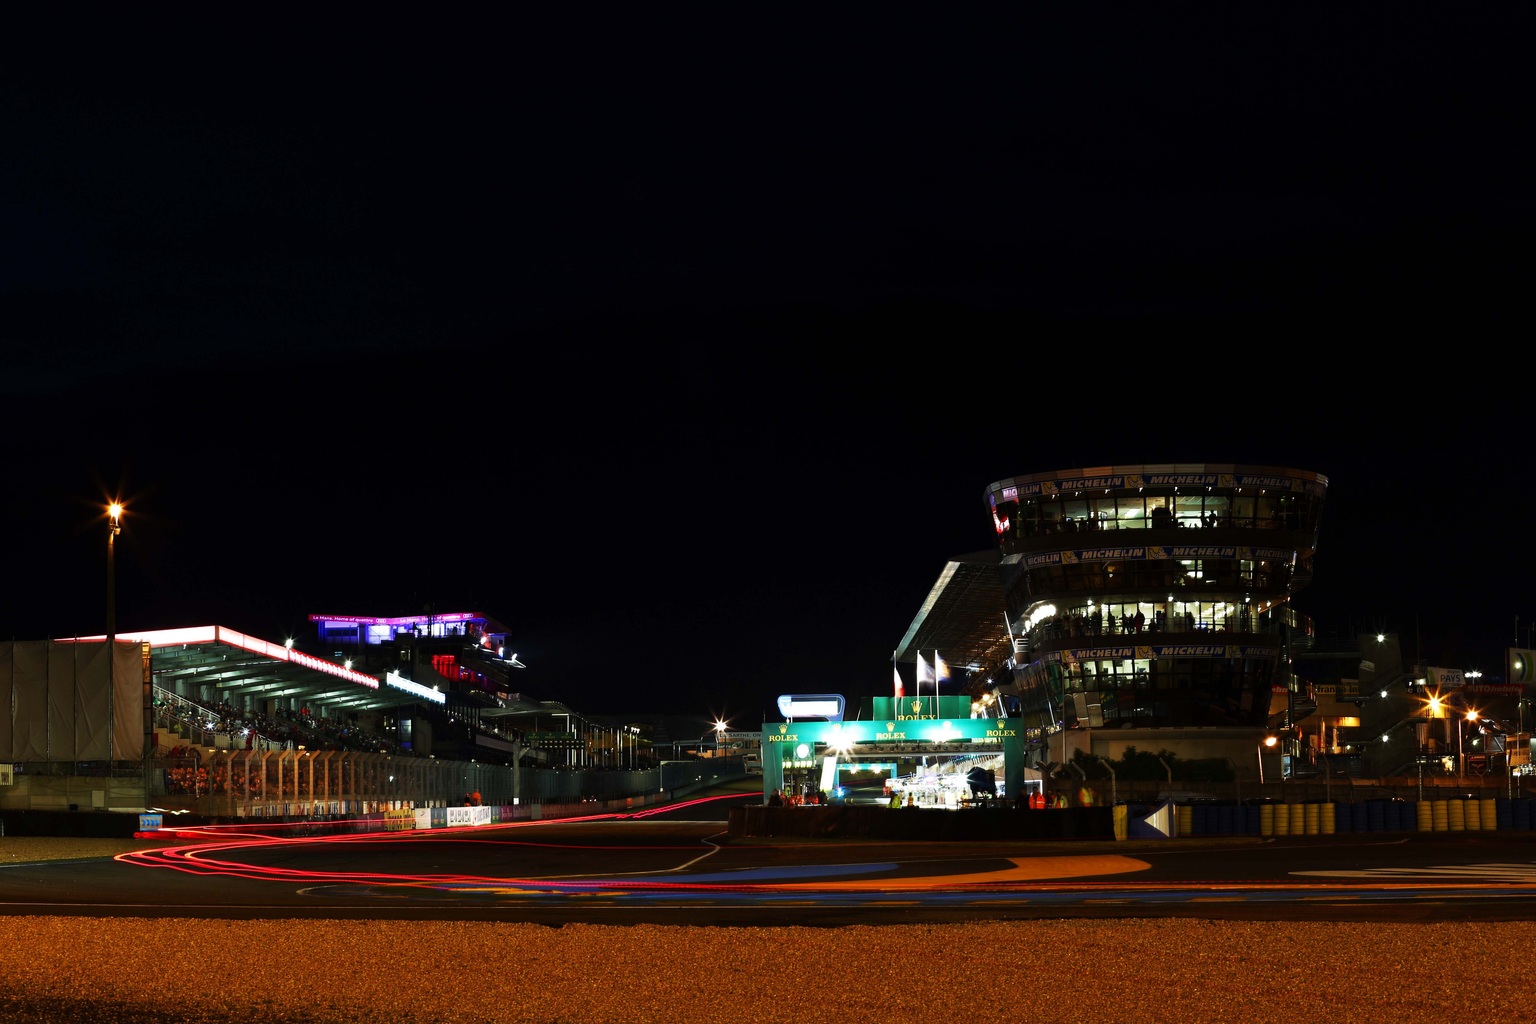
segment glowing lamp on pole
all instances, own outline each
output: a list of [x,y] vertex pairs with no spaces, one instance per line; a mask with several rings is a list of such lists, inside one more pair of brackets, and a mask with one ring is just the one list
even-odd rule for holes
[[1465,714],[1463,723],[1458,725],[1458,779],[1464,779],[1465,773],[1464,740],[1465,723],[1476,723],[1479,717],[1479,712],[1474,709],[1469,709]]
[[114,638],[115,630],[115,538],[120,533],[123,508],[120,502],[113,501],[107,508],[108,521],[107,596],[107,614],[106,631],[109,649]]
[[1259,782],[1262,786],[1264,782],[1263,759],[1264,753],[1266,748],[1274,749],[1278,741],[1274,735],[1266,735],[1257,746],[1257,751]]

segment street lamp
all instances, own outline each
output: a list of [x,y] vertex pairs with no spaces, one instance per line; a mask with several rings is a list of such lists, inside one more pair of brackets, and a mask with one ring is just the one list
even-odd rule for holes
[[1465,723],[1474,723],[1479,719],[1479,714],[1475,709],[1466,711],[1464,718],[1464,723],[1458,723],[1458,779],[1464,782],[1465,774],[1464,739]]
[[[115,693],[115,644],[116,622],[115,599],[115,538],[119,535],[124,508],[120,501],[114,500],[107,506],[108,530],[107,567],[106,657],[109,692]],[[145,806],[146,812],[151,805],[152,788],[153,726],[153,705],[151,685],[147,679],[143,685],[142,706],[143,749],[141,756]]]
[[723,737],[728,728],[728,722],[717,719],[714,724],[715,740],[715,756],[718,758],[721,754],[721,749],[723,741]]
[[1272,735],[1266,735],[1257,746],[1259,781],[1261,787],[1264,783],[1263,760],[1265,748],[1274,748],[1278,742],[1276,737]]
[[108,536],[107,563],[107,612],[106,631],[109,651],[113,642],[115,631],[115,538],[120,533],[123,508],[120,502],[113,501],[107,509],[109,531]]

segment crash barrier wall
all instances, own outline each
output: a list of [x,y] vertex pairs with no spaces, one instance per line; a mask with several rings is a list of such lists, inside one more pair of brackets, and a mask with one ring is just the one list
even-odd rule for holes
[[440,806],[467,803],[466,796],[479,792],[482,803],[563,805],[653,797],[746,774],[740,758],[668,762],[653,768],[629,770],[576,770],[505,766],[345,751],[244,750],[212,752],[201,758],[161,758],[144,764],[128,763],[27,762],[16,766],[12,785],[0,787],[0,810],[84,810],[139,811],[150,805],[168,812],[226,816],[298,816],[368,812],[392,807]]
[[598,813],[648,805],[746,774],[740,757],[666,762],[655,768],[628,770],[577,770],[505,766],[350,751],[243,750],[210,752],[201,757],[161,758],[148,762],[27,762],[16,765],[10,785],[0,786],[0,813],[113,812],[124,816],[154,809],[168,816],[193,815],[204,821],[223,820],[355,817],[392,810],[479,804],[514,806],[526,818]]
[[1200,803],[1173,805],[1169,829],[1149,829],[1144,825],[1155,817],[1157,808],[1145,804],[1032,810],[1006,806],[957,811],[916,807],[884,808],[831,805],[804,807],[746,806],[730,810],[729,835],[736,837],[856,838],[927,841],[1094,839],[1106,838],[1325,835],[1377,832],[1531,830],[1536,827],[1536,799],[1469,798],[1415,801],[1377,800],[1358,803],[1332,802],[1237,804]]
[[[1316,835],[1376,832],[1530,831],[1536,824],[1536,798],[1470,797],[1416,800],[1376,800],[1359,803],[1335,802],[1232,804],[1185,804],[1176,806],[1177,834],[1182,837],[1257,835],[1261,836]],[[1131,816],[1151,811],[1132,807]]]
[[[252,815],[212,816],[189,812],[172,814],[92,813],[63,810],[0,810],[0,835],[96,838],[129,838],[152,831],[236,823],[243,829],[260,830],[265,826],[285,838],[306,838],[328,835],[485,825],[525,821],[556,820],[634,812],[665,800],[668,795],[659,792],[605,801],[560,802],[519,805],[438,806],[365,812],[321,813],[302,816]],[[671,792],[673,798],[685,798],[704,786],[696,781]],[[153,825],[145,824],[148,818],[156,819]]]
[[730,808],[727,834],[733,837],[827,837],[948,842],[1010,839],[1035,840],[1068,839],[1115,839],[1115,809],[1107,807],[1080,807],[1040,811],[1009,807],[957,810],[916,807],[889,808],[832,804],[794,807],[756,805]]

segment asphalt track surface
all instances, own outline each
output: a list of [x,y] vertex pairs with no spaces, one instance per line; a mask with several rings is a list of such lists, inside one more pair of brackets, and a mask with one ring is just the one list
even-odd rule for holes
[[725,833],[729,805],[762,798],[737,792],[635,814],[416,832],[280,839],[239,828],[214,829],[113,858],[13,865],[0,870],[0,914],[110,917],[299,918],[743,926],[944,923],[985,920],[1176,917],[1231,920],[1500,921],[1536,919],[1536,832],[1399,833],[1120,841],[928,843],[732,839]]

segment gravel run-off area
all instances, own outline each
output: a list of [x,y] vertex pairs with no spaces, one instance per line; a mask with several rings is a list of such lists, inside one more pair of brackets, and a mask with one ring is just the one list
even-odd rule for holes
[[[373,921],[218,920],[0,916],[0,1020],[11,1024],[227,1022],[625,1022],[785,1022],[791,1024],[982,1022],[1304,1022],[1471,1022],[1536,1020],[1536,993],[1525,962],[1536,941],[1536,922],[1392,924],[1153,920],[990,922],[950,925],[732,928]],[[35,857],[0,839],[0,864]]]

